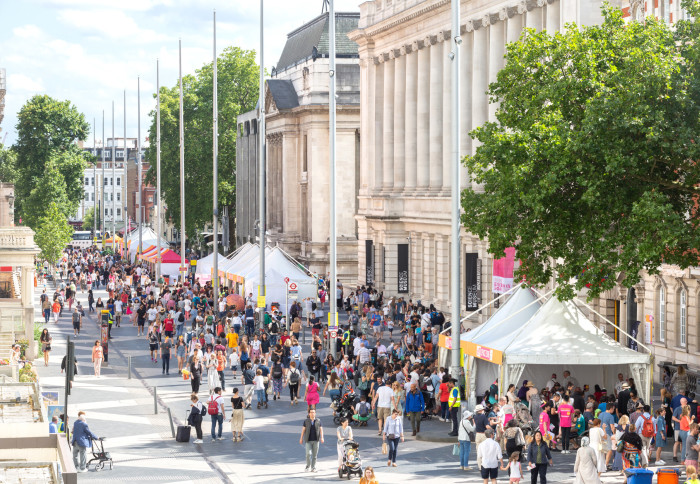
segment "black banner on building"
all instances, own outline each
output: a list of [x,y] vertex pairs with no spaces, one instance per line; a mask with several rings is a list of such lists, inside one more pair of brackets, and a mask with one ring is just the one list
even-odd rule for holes
[[466,299],[466,311],[474,311],[478,309],[479,305],[481,271],[477,253],[465,253],[465,277]]
[[366,240],[366,285],[374,284],[374,249],[372,240]]
[[398,244],[398,259],[397,263],[398,269],[398,294],[404,294],[409,292],[409,244]]
[[639,338],[640,321],[636,320],[631,323],[630,328],[630,338],[628,338],[628,345],[631,350],[639,351],[637,341]]

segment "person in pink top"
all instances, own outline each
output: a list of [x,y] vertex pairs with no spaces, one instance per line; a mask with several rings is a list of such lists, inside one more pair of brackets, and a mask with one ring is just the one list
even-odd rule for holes
[[551,407],[549,400],[544,406],[544,410],[540,413],[539,422],[539,429],[545,439],[551,441],[555,447],[557,442],[553,441],[555,435],[550,431],[551,426],[551,422],[550,418],[549,411]]
[[559,404],[558,411],[560,420],[560,424],[562,440],[562,454],[569,454],[569,444],[572,421],[572,416],[574,412],[574,408],[570,403],[570,398],[568,395],[564,394],[562,398],[562,403]]

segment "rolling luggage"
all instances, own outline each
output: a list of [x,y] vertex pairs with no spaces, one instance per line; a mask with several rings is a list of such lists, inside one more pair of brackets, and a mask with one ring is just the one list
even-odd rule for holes
[[[179,442],[187,443],[190,441],[191,431],[191,425],[178,425],[176,433],[176,441]],[[186,417],[189,417],[189,410],[186,415]],[[189,422],[189,418],[187,418],[186,418],[186,422]]]

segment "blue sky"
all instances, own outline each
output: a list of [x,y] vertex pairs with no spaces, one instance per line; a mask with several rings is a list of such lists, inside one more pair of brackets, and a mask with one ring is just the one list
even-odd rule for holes
[[[7,70],[7,88],[5,116],[0,137],[8,145],[15,141],[16,114],[24,103],[35,94],[46,94],[61,100],[70,100],[86,117],[90,123],[97,117],[97,138],[102,134],[101,117],[105,109],[105,137],[111,137],[111,105],[115,102],[115,135],[121,138],[123,131],[123,94],[126,89],[127,105],[127,137],[137,137],[137,77],[141,76],[141,133],[143,139],[150,121],[147,114],[154,106],[152,95],[156,89],[156,58],[160,59],[160,85],[175,85],[178,77],[178,37],[183,39],[183,73],[190,73],[212,60],[212,11],[217,10],[217,49],[219,53],[229,44],[257,51],[259,47],[259,0],[0,0],[0,65]],[[269,69],[276,64],[289,32],[320,14],[323,0],[265,0],[265,66]],[[359,11],[360,0],[335,0],[336,11]],[[92,145],[92,134],[87,144]]]

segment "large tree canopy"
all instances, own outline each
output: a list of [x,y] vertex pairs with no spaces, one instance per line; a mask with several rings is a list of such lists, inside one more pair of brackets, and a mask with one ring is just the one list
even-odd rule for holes
[[[185,140],[185,184],[186,232],[191,238],[213,219],[213,64],[207,64],[193,75],[183,77],[183,89]],[[258,68],[255,62],[255,52],[229,46],[217,59],[219,151],[218,161],[219,181],[218,199],[220,207],[235,205],[235,165],[237,116],[254,108],[258,95]],[[179,84],[171,88],[161,87],[161,185],[162,195],[167,208],[167,215],[178,228],[180,224],[179,132]],[[150,146],[146,152],[146,157],[151,166],[147,174],[149,184],[156,185],[156,112],[152,111],[152,122],[149,132]],[[235,211],[230,209],[231,220]]]
[[[84,117],[69,101],[58,101],[46,95],[36,95],[25,104],[18,114],[17,134],[18,138],[13,148],[17,156],[16,161],[17,173],[16,188],[18,211],[30,225],[38,220],[49,206],[45,204],[27,204],[32,199],[46,199],[44,195],[31,193],[48,188],[44,185],[47,175],[54,185],[50,188],[56,188],[55,182],[62,185],[63,195],[55,201],[64,218],[74,214],[83,195],[83,173],[90,156],[81,150],[76,142],[85,140],[89,131],[89,126]],[[49,177],[49,171],[54,171],[62,177],[61,181],[55,180],[52,172]]]
[[[699,25],[692,21],[679,21],[675,31],[656,19],[625,24],[619,10],[606,5],[603,25],[588,27],[571,26],[557,34],[526,32],[520,42],[508,44],[506,64],[489,90],[491,101],[499,103],[495,121],[477,128],[470,134],[481,143],[474,155],[464,159],[471,176],[481,186],[462,192],[463,223],[469,231],[488,239],[490,252],[500,255],[506,247],[515,246],[522,263],[520,274],[536,285],[556,279],[559,298],[573,298],[574,290],[589,287],[591,298],[614,286],[619,273],[624,275],[624,286],[637,284],[642,270],[655,273],[663,262],[682,266],[697,265],[700,234],[697,206],[700,178],[700,79]],[[685,5],[696,19],[700,13],[696,4]]]

